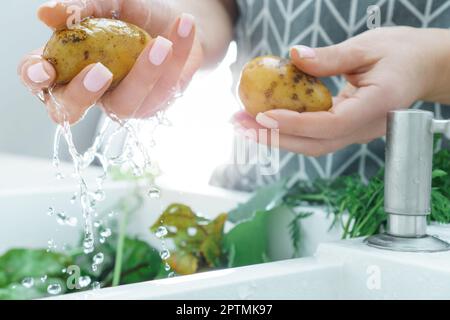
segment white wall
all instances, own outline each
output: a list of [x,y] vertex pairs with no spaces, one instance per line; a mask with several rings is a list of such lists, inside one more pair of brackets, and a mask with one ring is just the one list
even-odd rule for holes
[[[0,40],[0,153],[14,153],[47,158],[51,156],[55,126],[49,119],[45,109],[39,101],[26,90],[17,77],[17,65],[23,55],[32,50],[43,46],[51,35],[51,31],[36,18],[36,8],[45,1],[41,0],[2,0],[0,10],[0,30],[4,33]],[[96,120],[99,114],[98,110],[91,111],[88,118],[75,128],[75,139],[80,148],[84,148],[96,130]]]

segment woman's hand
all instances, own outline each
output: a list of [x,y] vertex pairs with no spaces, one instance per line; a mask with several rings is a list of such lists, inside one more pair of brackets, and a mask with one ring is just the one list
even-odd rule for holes
[[335,46],[317,49],[299,46],[292,49],[291,56],[297,67],[305,72],[318,77],[325,77],[343,75],[349,84],[334,100],[333,107],[329,112],[307,113],[300,113],[284,110],[274,110],[258,115],[256,120],[243,112],[238,113],[234,119],[238,126],[250,129],[280,129],[279,147],[310,156],[319,156],[330,153],[355,143],[367,143],[385,134],[387,113],[392,110],[409,108],[415,101],[421,100],[444,103],[450,103],[450,31],[442,29],[418,29],[402,27],[375,29]]
[[[48,2],[39,8],[38,15],[43,22],[53,29],[64,28],[77,7],[81,10],[81,18],[90,16],[111,18],[113,13],[125,21],[139,26],[155,37],[144,50],[127,76],[113,91],[107,91],[111,83],[112,73],[100,63],[88,66],[68,84],[54,89],[53,93],[59,104],[64,106],[65,118],[71,123],[77,122],[85,113],[89,107],[99,102],[108,113],[112,113],[121,118],[135,117],[139,118],[148,117],[166,106],[178,91],[185,88],[194,74],[203,63],[203,51],[196,33],[196,24],[192,15],[180,13],[178,9],[169,6],[168,1],[114,0],[78,0],[64,1],[60,0]],[[53,66],[41,57],[42,48],[27,55],[19,65],[18,72],[23,82],[36,94],[52,86],[56,76]],[[44,100],[53,119],[58,123],[63,120],[58,112],[53,100],[46,93]]]

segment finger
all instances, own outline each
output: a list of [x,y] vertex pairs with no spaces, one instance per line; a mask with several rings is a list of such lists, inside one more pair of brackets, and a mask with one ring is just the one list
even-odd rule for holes
[[50,87],[55,80],[56,76],[56,72],[53,66],[49,62],[42,58],[38,52],[34,53],[31,53],[23,58],[18,67],[18,73],[22,81],[31,91],[35,92],[39,92],[46,88]]
[[347,83],[345,87],[341,90],[337,96],[333,97],[333,106],[335,106],[339,104],[345,100],[346,99],[350,98],[356,92],[357,88],[352,85],[351,83]]
[[[77,23],[81,20],[87,17],[102,17],[111,18],[115,16],[123,20],[140,26],[145,29],[150,28],[150,25],[153,20],[164,19],[167,13],[165,13],[167,5],[154,5],[142,0],[58,0],[54,1],[50,1],[42,5],[38,10],[38,16],[45,24],[54,29],[64,28]],[[151,5],[160,14],[151,20]]]
[[113,79],[113,74],[101,63],[90,65],[84,69],[66,86],[55,89],[53,93],[56,101],[50,99],[48,102],[50,116],[57,122],[60,123],[67,120],[71,125],[80,120],[89,108],[95,104],[109,88]]
[[291,49],[291,58],[294,64],[301,70],[311,75],[318,77],[327,77],[337,75],[353,73],[357,72],[361,68],[373,63],[378,59],[365,47],[360,45],[354,40],[349,40],[339,44],[327,47],[314,49],[306,46],[296,46]]
[[381,119],[351,135],[342,138],[327,140],[292,136],[288,135],[273,135],[274,130],[268,131],[261,126],[249,117],[238,115],[235,118],[237,131],[242,135],[257,142],[308,156],[317,157],[331,153],[353,144],[365,144],[386,134],[386,119]]
[[386,103],[381,100],[382,92],[376,86],[371,86],[358,89],[354,95],[342,101],[336,105],[328,112],[322,112],[300,113],[292,111],[279,109],[266,112],[257,116],[256,120],[261,125],[272,129],[276,128],[280,129],[281,133],[296,136],[323,139],[332,139],[342,137],[349,135],[361,127],[385,115]]
[[49,1],[40,6],[38,10],[38,18],[50,27],[56,29],[64,28],[77,23],[83,18],[92,16],[99,17],[111,17],[113,12],[118,12],[121,8],[121,1],[117,0],[57,0],[53,1]]
[[106,111],[120,118],[129,118],[133,117],[141,106],[147,96],[156,84],[171,61],[172,49],[173,45],[171,41],[162,37],[158,37],[152,41],[140,55],[132,69],[119,86],[110,93],[106,95],[103,101],[103,105]]
[[305,155],[305,156],[318,157],[336,152],[350,145],[357,144],[365,144],[384,135],[386,126],[385,121],[380,121],[375,124],[370,126],[364,130],[359,131],[347,137],[330,140],[308,138],[285,135],[280,135],[279,140],[276,144],[281,149]]
[[179,82],[193,47],[196,32],[195,27],[195,21],[193,16],[188,14],[183,14],[174,24],[168,38],[173,42],[173,52],[170,63],[166,68],[162,76],[151,92],[144,101],[141,108],[136,114],[137,117],[148,117],[165,107],[175,94],[182,90],[179,85]]

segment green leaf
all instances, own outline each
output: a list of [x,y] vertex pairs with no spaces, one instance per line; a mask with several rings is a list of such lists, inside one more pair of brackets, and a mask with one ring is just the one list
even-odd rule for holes
[[269,217],[272,213],[272,211],[258,211],[251,219],[238,224],[226,234],[224,235],[223,242],[223,248],[228,258],[228,267],[239,267],[267,262],[268,252],[268,245],[269,237],[268,233],[269,227]]
[[65,280],[58,278],[47,278],[45,282],[41,282],[39,278],[35,278],[33,287],[27,288],[18,283],[12,283],[8,286],[4,288],[0,288],[0,300],[26,300],[44,298],[50,296],[47,291],[48,284],[59,284],[61,287],[61,294],[67,293],[66,287]]
[[14,249],[9,251],[0,257],[0,287],[5,287],[12,283],[19,283],[26,277],[37,278],[46,275],[49,277],[62,277],[62,269],[63,269],[74,263],[70,257],[60,253],[46,252],[46,250],[18,249]]
[[153,280],[157,275],[159,273],[162,261],[157,250],[153,248],[145,242],[137,239],[125,238],[122,266],[121,284],[129,284],[146,281]]
[[439,178],[447,176],[447,172],[446,172],[442,170],[436,169],[438,170],[434,170],[432,174],[432,178],[435,179],[435,178]]
[[227,219],[227,214],[221,214],[214,220],[209,224],[206,227],[208,234],[206,238],[201,245],[200,250],[206,261],[210,267],[217,267],[221,265],[222,249],[222,241],[224,225]]
[[[198,216],[193,212],[191,208],[185,205],[179,204],[172,204],[166,209],[151,228],[151,232],[156,232],[158,228],[163,225],[168,229],[169,233],[166,237],[172,237],[177,236],[177,232],[181,231],[185,231],[190,227],[196,228],[199,222],[207,221],[207,220]],[[176,232],[170,231],[175,227]]]
[[228,216],[228,220],[231,222],[236,223],[250,219],[258,211],[268,211],[280,205],[283,201],[283,197],[287,194],[288,190],[286,186],[286,179],[282,179],[275,183],[257,190],[251,199],[245,203],[238,205],[237,208],[229,212]]

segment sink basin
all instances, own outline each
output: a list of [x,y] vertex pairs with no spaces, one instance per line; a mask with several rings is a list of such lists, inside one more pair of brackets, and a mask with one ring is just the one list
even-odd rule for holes
[[[228,269],[123,286],[54,297],[52,299],[225,299],[233,300],[242,299],[450,299],[450,253],[418,254],[383,251],[366,246],[362,239],[339,241],[340,229],[328,230],[332,220],[322,208],[302,208],[302,211],[315,212],[312,216],[301,221],[302,235],[301,259],[288,259],[293,253],[286,226],[292,217],[280,215],[272,227],[270,258],[281,261],[239,268]],[[79,239],[79,229],[59,226],[54,218],[46,215],[49,205],[81,219],[77,205],[69,203],[75,189],[72,179],[57,181],[54,177],[54,168],[46,161],[10,158],[11,166],[24,167],[21,173],[6,178],[12,169],[4,165],[0,173],[4,179],[0,182],[0,254],[11,248],[24,247],[45,248],[49,239],[53,239],[59,249],[65,244],[75,244]],[[167,205],[175,202],[187,204],[196,211],[210,218],[234,208],[238,203],[246,200],[250,195],[214,188],[194,189],[178,187],[174,183],[159,181],[162,191],[160,199],[146,199],[143,208],[132,216],[127,233],[139,236],[156,247],[160,247],[160,241],[149,233],[148,229]],[[106,186],[107,198],[100,206],[105,209],[113,205],[118,198],[129,193],[132,185],[125,183],[110,183]],[[431,234],[450,241],[450,227],[434,226],[429,229]],[[95,169],[88,173],[93,179],[100,173]],[[63,166],[63,170],[70,171],[70,166]]]
[[[353,240],[322,244],[314,257],[289,260],[246,267],[210,272],[119,287],[62,296],[53,299],[174,299],[178,300],[189,299],[257,300],[278,299],[306,299],[350,299],[354,300],[379,299],[441,299],[446,300],[450,298],[450,253],[421,254],[390,252],[367,247],[362,238]],[[437,232],[441,237],[450,239],[450,233],[442,229]]]

